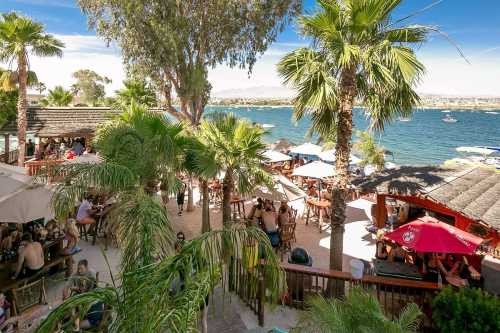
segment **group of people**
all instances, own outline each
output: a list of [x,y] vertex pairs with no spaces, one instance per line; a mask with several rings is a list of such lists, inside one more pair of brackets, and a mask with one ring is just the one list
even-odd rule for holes
[[285,201],[281,202],[277,211],[272,200],[267,199],[257,198],[256,204],[252,208],[247,218],[254,225],[260,226],[267,234],[273,246],[277,246],[279,243],[279,228],[283,225],[291,223],[295,223],[294,219],[294,215],[292,210]]
[[40,160],[54,158],[66,158],[69,156],[80,156],[80,155],[92,152],[92,148],[85,143],[85,139],[81,138],[69,139],[60,138],[62,139],[49,139],[45,142],[41,141],[37,144],[34,143],[32,139],[29,139],[26,145],[26,155],[29,157],[34,157],[35,160]]
[[469,258],[464,255],[433,253],[426,253],[409,251],[403,247],[393,243],[389,248],[384,242],[380,241],[377,244],[377,258],[394,262],[406,263],[416,266],[425,281],[433,282],[444,281],[456,286],[476,285],[480,286],[481,276],[477,269],[469,263]]

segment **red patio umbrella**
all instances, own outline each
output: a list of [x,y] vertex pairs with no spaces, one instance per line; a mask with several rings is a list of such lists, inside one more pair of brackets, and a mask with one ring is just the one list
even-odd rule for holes
[[483,239],[433,218],[434,217],[425,216],[404,225],[385,235],[385,237],[394,241],[401,245],[419,252],[451,253],[458,254],[473,254],[477,248],[483,241]]

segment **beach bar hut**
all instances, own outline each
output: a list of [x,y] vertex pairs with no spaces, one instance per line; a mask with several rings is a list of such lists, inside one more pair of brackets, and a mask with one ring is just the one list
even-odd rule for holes
[[477,168],[462,170],[431,166],[414,167],[405,166],[387,170],[379,174],[353,181],[353,183],[361,193],[374,193],[376,197],[375,223],[379,228],[384,227],[388,216],[386,203],[387,199],[402,201],[431,213],[459,229],[472,233],[484,239],[487,245],[486,251],[499,255],[500,237],[500,174],[491,169],[485,168]]

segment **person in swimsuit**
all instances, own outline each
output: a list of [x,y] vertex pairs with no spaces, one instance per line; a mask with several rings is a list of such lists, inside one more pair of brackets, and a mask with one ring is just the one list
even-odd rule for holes
[[186,184],[184,183],[183,182],[177,193],[176,200],[177,198],[178,212],[178,216],[182,216],[183,211],[183,207],[185,198]]
[[24,266],[24,272],[23,277],[30,277],[35,275],[43,268],[44,264],[44,255],[42,245],[38,242],[33,242],[31,234],[27,233],[22,236],[21,247],[18,252],[18,261],[15,273],[12,277],[12,279],[17,279],[21,274],[23,268]]
[[72,256],[78,249],[79,232],[74,219],[68,219],[66,223],[65,230],[65,234],[66,246],[62,250],[62,254],[67,257],[66,263],[67,267],[66,274],[67,277],[71,276],[73,271],[74,261]]

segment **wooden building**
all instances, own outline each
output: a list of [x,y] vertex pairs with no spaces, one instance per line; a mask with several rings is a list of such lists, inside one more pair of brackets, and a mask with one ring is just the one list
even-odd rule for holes
[[[27,133],[39,138],[69,138],[82,137],[89,140],[94,134],[98,126],[120,113],[120,111],[114,110],[107,107],[40,107],[28,107],[27,112]],[[9,140],[11,135],[15,136],[17,132],[17,126],[16,119],[3,125],[0,129],[0,133],[4,138],[4,150],[7,154],[3,156],[7,158],[12,147],[9,147]],[[8,163],[13,161],[5,161]]]
[[375,218],[378,227],[383,227],[387,219],[387,200],[395,200],[407,203],[412,207],[423,209],[435,215],[440,219],[450,223],[459,228],[477,235],[487,240],[488,250],[493,252],[497,257],[500,253],[500,174],[494,170],[485,168],[476,168],[465,170],[460,170],[434,166],[414,167],[404,166],[362,179],[353,182],[362,193],[375,193],[377,198]]

